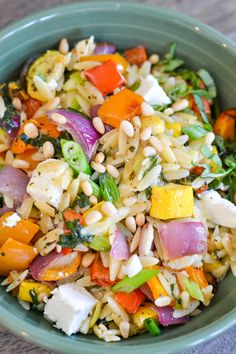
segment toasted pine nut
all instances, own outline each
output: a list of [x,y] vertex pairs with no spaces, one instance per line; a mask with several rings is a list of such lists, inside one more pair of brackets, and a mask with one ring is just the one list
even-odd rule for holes
[[15,159],[12,163],[12,166],[16,168],[22,169],[26,169],[30,167],[30,163],[24,160],[19,159]]
[[67,123],[67,120],[65,116],[59,113],[55,112],[51,114],[51,119],[55,122],[59,124],[63,125]]
[[151,105],[150,105],[146,102],[142,102],[141,107],[142,114],[145,116],[152,116],[154,114],[154,110]]
[[114,166],[110,164],[109,164],[105,166],[107,167],[106,168],[108,172],[111,176],[115,178],[119,178],[120,174],[118,169]]
[[129,216],[125,219],[125,223],[128,229],[133,233],[136,231],[136,224],[135,220],[133,216]]
[[100,134],[104,134],[105,133],[105,129],[102,119],[100,117],[97,117],[93,118],[92,122],[94,127]]
[[188,292],[187,291],[183,291],[182,293],[181,291],[180,298],[181,296],[182,304],[183,308],[187,308],[189,306],[190,300],[190,296]]
[[181,111],[187,108],[189,104],[189,101],[186,99],[179,99],[179,100],[172,104],[172,107],[175,112]]
[[129,137],[133,137],[134,135],[134,130],[133,126],[129,121],[125,120],[124,119],[121,123],[121,127],[124,133]]
[[136,224],[141,227],[145,224],[145,215],[142,213],[138,213],[136,216]]
[[36,126],[32,123],[27,123],[24,127],[24,132],[28,137],[33,139],[38,137],[38,130]]
[[92,161],[91,164],[92,167],[96,172],[101,173],[105,173],[106,169],[107,168],[103,165],[94,161]]
[[81,185],[83,191],[85,195],[87,195],[89,197],[92,195],[93,191],[91,184],[90,185],[89,181],[83,181]]
[[156,151],[154,147],[150,146],[146,146],[142,151],[144,157],[147,157],[156,155],[157,152]]
[[130,323],[125,321],[121,321],[119,327],[121,334],[123,338],[128,338],[130,329]]
[[95,162],[99,163],[103,163],[103,162],[105,158],[105,156],[103,152],[99,152],[98,155],[97,153],[94,159]]
[[159,297],[159,298],[155,300],[155,305],[159,307],[161,307],[168,306],[170,303],[172,299],[168,296],[163,296]]
[[96,197],[97,196],[91,195],[89,198],[90,203],[93,205],[97,204],[98,201]]
[[133,205],[137,202],[137,197],[128,197],[123,199],[123,204],[127,207],[129,207]]
[[149,62],[153,65],[158,63],[160,59],[160,58],[158,54],[152,54],[149,58]]
[[46,141],[43,145],[43,154],[46,159],[52,157],[54,154],[55,150],[53,145],[50,141]]
[[173,108],[169,107],[170,108],[166,108],[164,111],[164,114],[168,115],[172,115],[174,112]]
[[149,142],[152,146],[153,147],[157,150],[156,151],[160,152],[163,151],[163,146],[161,142],[157,137],[153,136],[151,136],[151,139],[150,137]]
[[69,44],[67,38],[62,38],[59,44],[59,51],[63,54],[67,54],[69,51]]
[[12,101],[12,103],[13,107],[17,109],[17,110],[21,110],[22,108],[22,104],[21,100],[17,97],[14,97]]
[[133,125],[137,127],[138,128],[142,127],[141,126],[141,121],[139,117],[140,116],[134,116],[132,120]]
[[96,223],[102,219],[102,214],[98,211],[94,210],[92,211],[85,217],[85,221],[86,225],[90,225]]
[[115,216],[117,213],[117,211],[114,205],[112,204],[114,203],[108,202],[103,202],[101,208],[103,213],[108,216]]
[[147,127],[141,131],[140,135],[140,139],[143,141],[145,141],[149,140],[152,134],[152,129],[149,125],[149,127]]
[[86,253],[83,257],[81,263],[81,265],[85,268],[89,267],[93,261],[96,255],[95,253],[89,252],[90,253]]

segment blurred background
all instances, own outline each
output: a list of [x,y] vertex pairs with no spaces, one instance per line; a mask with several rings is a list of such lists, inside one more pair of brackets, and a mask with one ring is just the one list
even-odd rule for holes
[[[232,40],[236,42],[236,0],[136,0],[137,2],[153,4],[180,12],[194,17],[220,31]],[[0,0],[0,29],[13,22],[35,12],[54,6],[75,2],[79,3],[79,1],[67,0]],[[195,348],[180,354],[236,354],[236,327],[233,328],[214,340]],[[13,335],[8,331],[0,327],[0,354],[51,354],[45,350],[36,347],[20,339]]]

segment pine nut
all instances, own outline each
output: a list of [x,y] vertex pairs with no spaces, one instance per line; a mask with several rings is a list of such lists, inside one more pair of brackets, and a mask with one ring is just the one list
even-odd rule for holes
[[83,191],[86,196],[90,197],[92,195],[93,191],[91,184],[87,181],[83,181],[81,185]]
[[90,253],[86,253],[83,257],[81,263],[81,264],[84,268],[88,268],[92,263],[96,255],[95,253],[89,252]]
[[96,155],[94,159],[95,162],[99,163],[103,163],[104,159],[105,161],[105,157],[104,153],[100,152],[97,154]]
[[141,227],[145,224],[145,215],[142,213],[138,213],[136,216],[136,224]]
[[51,114],[51,119],[55,122],[59,124],[63,125],[67,123],[67,120],[65,116],[59,113],[55,112]]
[[172,115],[174,112],[173,108],[169,107],[170,108],[166,108],[164,111],[164,114],[168,115]]
[[38,130],[36,126],[32,123],[27,123],[24,127],[24,132],[28,137],[33,139],[38,137]]
[[92,161],[91,164],[92,167],[96,172],[101,173],[105,173],[106,169],[107,168],[103,165],[94,161]]
[[142,127],[141,126],[141,121],[139,117],[138,116],[134,116],[136,117],[133,117],[132,121],[133,125],[137,127],[138,128]]
[[119,178],[120,174],[118,169],[114,166],[110,164],[109,164],[105,166],[107,167],[106,168],[108,172],[111,176],[115,178]]
[[156,155],[157,152],[156,151],[154,147],[150,146],[146,146],[142,151],[144,157],[147,157]]
[[146,102],[142,102],[141,107],[142,114],[145,116],[152,116],[154,114],[154,110],[151,105],[150,105]]
[[180,296],[182,301],[182,305],[184,309],[188,307],[190,302],[190,296],[188,292],[186,291],[182,291],[184,292],[181,292]]
[[46,159],[49,158],[51,158],[54,154],[55,150],[53,145],[50,141],[46,141],[43,145],[43,154]]
[[152,146],[153,147],[157,150],[156,151],[160,152],[163,151],[163,146],[161,142],[157,137],[153,136],[151,136],[151,139],[150,137],[149,142]]
[[93,210],[95,211],[91,211],[85,218],[85,221],[86,225],[90,225],[96,223],[102,219],[102,215],[99,211]]
[[105,129],[102,119],[100,117],[97,117],[93,118],[92,122],[94,127],[100,134],[104,134],[105,133]]
[[115,206],[114,207],[113,203],[109,202],[103,202],[101,208],[103,213],[108,216],[115,216],[117,214],[117,210]]
[[30,167],[30,163],[24,160],[19,159],[15,159],[12,163],[12,166],[19,169],[26,169]]
[[136,224],[135,220],[133,216],[128,216],[125,220],[126,227],[133,233],[135,233],[136,229]]
[[172,299],[168,296],[163,296],[159,297],[159,298],[155,300],[155,305],[159,307],[161,307],[168,306],[171,302]]
[[92,205],[96,205],[98,201],[96,196],[92,195],[89,197],[89,200]]
[[175,102],[172,106],[172,109],[176,112],[181,111],[187,108],[189,104],[189,101],[186,99],[179,99],[179,100]]
[[67,38],[62,38],[59,44],[59,51],[63,54],[67,54],[69,51],[69,44]]
[[146,141],[149,140],[152,134],[152,128],[150,127],[146,127],[146,128],[142,130],[140,134],[140,138],[142,141]]
[[160,59],[159,55],[155,54],[152,54],[149,58],[149,62],[153,65],[158,63]]
[[119,325],[119,327],[122,337],[126,339],[127,337],[128,339],[130,328],[130,323],[126,321],[121,321]]
[[123,199],[123,204],[127,207],[129,207],[133,205],[137,202],[137,197],[128,197]]
[[14,97],[12,101],[12,104],[15,109],[20,110],[22,109],[22,104],[21,100],[17,97]]
[[124,133],[129,137],[133,137],[134,135],[134,130],[133,126],[129,121],[125,120],[124,119],[121,123],[121,127]]

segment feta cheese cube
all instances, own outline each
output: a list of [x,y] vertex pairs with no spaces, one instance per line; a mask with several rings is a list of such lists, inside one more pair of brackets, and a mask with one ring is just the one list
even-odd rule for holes
[[132,277],[139,273],[142,269],[143,268],[141,262],[139,258],[136,254],[134,254],[126,261],[123,267],[123,272],[129,276],[127,277]]
[[163,89],[159,84],[156,78],[152,75],[149,75],[145,78],[141,78],[140,86],[138,88],[135,92],[144,98],[145,101],[151,105],[162,105],[171,103],[171,101]]
[[55,322],[55,327],[62,330],[64,332],[69,336],[74,333],[78,332],[82,324],[87,318],[93,309],[96,304],[96,299],[85,289],[79,286],[75,283],[69,283],[60,286],[52,291],[53,297],[47,301],[44,310],[44,317],[50,321]]
[[17,213],[13,213],[13,214],[9,216],[6,218],[5,219],[3,223],[4,226],[9,227],[15,227],[18,222],[22,220],[21,219],[20,217]]

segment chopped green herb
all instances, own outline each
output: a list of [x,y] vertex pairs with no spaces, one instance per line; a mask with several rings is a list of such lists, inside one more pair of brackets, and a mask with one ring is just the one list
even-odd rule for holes
[[156,322],[153,318],[147,318],[144,320],[144,324],[145,326],[152,336],[159,336],[161,333],[160,329]]
[[193,94],[193,96],[199,111],[202,119],[204,123],[209,123],[208,118],[204,110],[204,108],[202,100],[200,96],[196,94]]
[[119,191],[114,178],[108,173],[104,173],[99,175],[99,181],[102,197],[105,201],[109,201],[113,203],[116,203],[119,199]]
[[212,152],[205,144],[201,146],[200,150],[203,155],[208,159],[212,156]]
[[88,196],[83,193],[81,193],[76,199],[76,203],[78,204],[80,208],[84,208],[90,205],[91,204]]
[[212,77],[209,73],[209,72],[204,69],[202,69],[198,71],[198,75],[204,83],[207,89],[210,96],[210,98],[215,98],[217,96],[217,92],[216,87],[214,81]]
[[208,132],[202,127],[200,125],[194,124],[195,125],[190,125],[182,128],[182,132],[187,135],[189,136],[190,140],[195,140],[204,137]]
[[82,243],[89,244],[92,240],[94,236],[92,235],[83,235],[80,231],[84,228],[80,225],[79,220],[75,220],[73,221],[69,221],[65,222],[66,229],[70,231],[70,233],[62,234],[59,237],[57,244],[63,247],[64,248],[69,248],[74,249],[78,244]]
[[135,91],[140,87],[140,80],[136,81],[130,88],[130,90]]
[[145,194],[147,199],[149,200],[151,198],[152,192],[152,187],[149,187],[145,189]]

